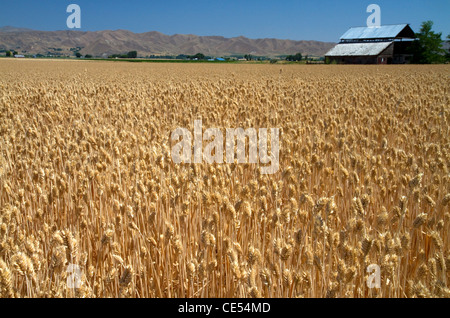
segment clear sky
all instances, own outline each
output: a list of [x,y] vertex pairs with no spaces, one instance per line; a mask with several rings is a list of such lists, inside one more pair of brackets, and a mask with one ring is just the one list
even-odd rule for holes
[[336,42],[350,26],[365,26],[368,15],[365,10],[370,3],[378,4],[381,8],[381,24],[389,24],[410,23],[414,31],[418,32],[423,21],[430,20],[434,22],[433,30],[443,33],[443,39],[450,33],[450,0],[318,0],[258,0],[223,0],[219,1],[209,0],[161,0],[157,1],[121,0],[0,0],[0,26],[11,26],[50,31],[67,29],[66,22],[68,15],[65,10],[70,3],[78,4],[81,8],[81,31],[90,31],[124,29],[139,33],[151,31],[158,31],[168,35],[179,34],[216,35],[231,37],[242,35],[251,38],[273,38],[299,40],[314,40]]

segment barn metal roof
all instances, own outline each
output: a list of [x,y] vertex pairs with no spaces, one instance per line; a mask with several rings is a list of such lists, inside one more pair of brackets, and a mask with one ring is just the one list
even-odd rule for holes
[[386,25],[378,27],[354,27],[349,29],[339,40],[346,40],[369,39],[378,39],[389,38],[389,39],[398,37],[405,29],[404,33],[405,37],[414,37],[414,33],[408,24],[400,24],[396,25]]
[[325,56],[374,56],[378,55],[391,45],[394,42],[370,42],[366,43],[346,43],[338,44],[327,53],[326,52]]

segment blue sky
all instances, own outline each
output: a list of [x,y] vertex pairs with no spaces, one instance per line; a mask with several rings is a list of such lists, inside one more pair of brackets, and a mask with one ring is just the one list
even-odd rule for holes
[[351,26],[364,26],[369,15],[366,11],[368,5],[374,3],[381,7],[381,24],[410,23],[414,31],[419,31],[421,23],[426,20],[434,21],[434,30],[443,33],[443,39],[450,33],[450,0],[370,0],[366,1],[356,0],[283,0],[279,1],[273,0],[243,0],[239,1],[231,0],[214,1],[198,0],[191,1],[165,0],[156,1],[118,0],[39,0],[0,0],[0,26],[8,25],[41,30],[67,30],[66,20],[69,15],[65,10],[70,3],[78,4],[81,8],[81,31],[90,31],[124,29],[136,32],[158,31],[170,35],[179,34],[216,35],[231,37],[242,35],[251,38],[274,38],[298,40],[315,40],[336,42],[343,33]]

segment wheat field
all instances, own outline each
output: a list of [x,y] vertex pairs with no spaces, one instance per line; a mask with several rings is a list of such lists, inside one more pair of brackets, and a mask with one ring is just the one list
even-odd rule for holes
[[[450,148],[450,66],[376,66],[161,64],[59,61],[0,60],[0,297],[142,297],[146,298],[235,297],[307,298],[338,297],[360,298],[389,297],[450,297]],[[261,175],[258,164],[174,164],[171,155],[171,132],[178,127],[192,128],[196,119],[202,119],[204,128],[280,128],[280,169],[273,175]],[[371,263],[380,267],[380,286],[371,289],[368,284]],[[73,286],[72,264],[79,267],[79,285]]]

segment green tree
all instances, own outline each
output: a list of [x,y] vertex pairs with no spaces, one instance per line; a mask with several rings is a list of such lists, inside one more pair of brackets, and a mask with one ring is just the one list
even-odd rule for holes
[[446,61],[449,62],[450,62],[450,33],[447,37],[447,44],[449,44],[449,47],[447,52],[445,56],[446,57]]
[[91,56],[93,55],[87,54],[86,53],[85,58],[89,59],[93,57]]
[[302,59],[302,54],[300,53],[298,53],[294,55],[290,55],[286,57],[286,60],[289,61],[301,61]]
[[205,59],[205,55],[201,53],[199,53],[195,54],[192,58],[194,59],[203,60]]
[[6,50],[6,57],[11,57],[12,56],[12,52],[8,50],[7,52]]
[[82,54],[78,52],[75,54],[77,58],[81,58],[82,56]]
[[420,32],[415,34],[416,40],[412,44],[409,51],[413,54],[412,63],[422,64],[441,63],[445,62],[445,51],[442,47],[443,42],[441,38],[442,33],[437,33],[431,30],[433,25],[433,21],[424,21],[421,26]]
[[128,51],[127,57],[130,58],[137,58],[137,51],[130,51],[129,53]]

